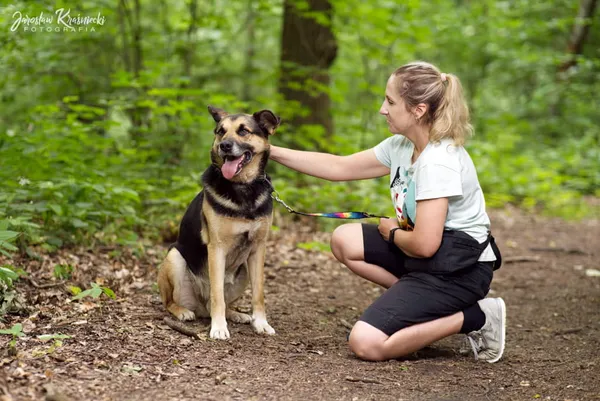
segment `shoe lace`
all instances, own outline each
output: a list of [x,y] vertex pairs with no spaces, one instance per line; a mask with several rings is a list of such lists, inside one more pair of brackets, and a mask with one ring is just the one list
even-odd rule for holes
[[473,351],[475,358],[475,360],[478,360],[478,355],[481,350],[485,349],[485,344],[483,336],[480,331],[473,331],[475,332],[468,333],[466,339],[467,337],[467,344],[470,345]]

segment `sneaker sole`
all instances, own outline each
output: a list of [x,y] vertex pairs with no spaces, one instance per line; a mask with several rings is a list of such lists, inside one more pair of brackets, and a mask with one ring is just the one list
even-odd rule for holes
[[506,328],[506,308],[505,303],[502,298],[497,298],[497,302],[499,303],[501,310],[502,319],[501,336],[500,343],[501,345],[499,353],[497,357],[491,360],[486,361],[492,363],[494,363],[501,359],[502,356],[504,351],[505,346]]

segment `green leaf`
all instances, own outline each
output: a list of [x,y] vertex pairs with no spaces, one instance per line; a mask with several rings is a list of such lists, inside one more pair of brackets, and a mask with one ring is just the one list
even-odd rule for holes
[[22,331],[22,324],[18,323],[11,327],[11,329],[8,329],[0,330],[0,334],[13,335],[11,336],[20,337],[25,336],[25,335]]
[[102,287],[102,291],[110,298],[112,299],[116,299],[116,296],[113,290],[111,289],[106,287]]
[[74,286],[70,286],[68,287],[72,294],[77,296],[79,294],[83,291],[82,290],[80,287]]
[[0,266],[0,279],[4,276],[10,279],[11,280],[15,280],[19,278],[19,274],[12,270],[12,269],[2,266]]
[[48,204],[48,206],[56,215],[61,216],[63,215],[63,210],[61,206],[57,204]]
[[76,228],[85,228],[89,227],[89,224],[79,219],[75,218],[76,219],[72,219],[71,222],[72,226]]
[[5,241],[0,241],[0,248],[3,248],[10,251],[14,251],[13,252],[18,250],[18,248],[12,244]]
[[11,231],[0,231],[0,241],[9,241],[15,238],[19,235],[19,232]]

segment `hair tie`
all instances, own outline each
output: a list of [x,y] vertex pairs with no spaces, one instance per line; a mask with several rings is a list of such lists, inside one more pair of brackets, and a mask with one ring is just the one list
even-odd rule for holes
[[446,82],[447,81],[447,77],[446,73],[441,73],[441,80],[442,82]]

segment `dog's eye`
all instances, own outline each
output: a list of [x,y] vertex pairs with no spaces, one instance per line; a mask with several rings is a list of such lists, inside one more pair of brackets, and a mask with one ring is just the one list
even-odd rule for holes
[[215,134],[220,136],[224,135],[225,131],[222,127],[220,128],[216,130],[215,129]]
[[250,131],[243,127],[238,131],[238,133],[240,136],[244,136],[251,133],[250,132]]

